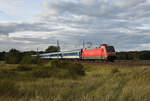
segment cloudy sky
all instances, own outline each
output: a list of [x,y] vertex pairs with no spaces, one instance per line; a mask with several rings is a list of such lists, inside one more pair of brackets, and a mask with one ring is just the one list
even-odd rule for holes
[[15,48],[23,51],[26,50],[35,50],[38,48],[42,51],[50,45],[56,45],[56,41],[59,40],[60,45],[63,50],[67,50],[81,48],[83,40],[88,44],[88,43],[92,42],[92,46],[94,47],[99,45],[105,43],[112,45],[114,45],[117,51],[143,50],[150,50],[150,0],[0,0],[0,51],[7,51],[12,48]]

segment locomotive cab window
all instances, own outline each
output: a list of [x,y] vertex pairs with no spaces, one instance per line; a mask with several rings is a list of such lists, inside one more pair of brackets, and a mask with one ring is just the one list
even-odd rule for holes
[[108,47],[106,48],[107,52],[115,52],[114,48],[112,47]]

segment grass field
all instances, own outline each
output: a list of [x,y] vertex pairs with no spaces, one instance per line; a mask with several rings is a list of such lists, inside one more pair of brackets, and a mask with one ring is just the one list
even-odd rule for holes
[[[102,64],[94,63],[82,63],[86,72],[86,75],[77,79],[63,79],[53,77],[45,78],[40,78],[32,77],[31,73],[34,72],[29,70],[22,71],[16,70],[18,66],[19,65],[12,65],[6,64],[2,61],[0,64],[0,101],[150,101],[150,67],[147,62],[141,63],[143,65],[138,65],[126,62],[120,64],[118,63],[105,63],[101,65]],[[43,65],[50,65],[50,63],[47,63]],[[140,64],[140,61],[136,62]]]

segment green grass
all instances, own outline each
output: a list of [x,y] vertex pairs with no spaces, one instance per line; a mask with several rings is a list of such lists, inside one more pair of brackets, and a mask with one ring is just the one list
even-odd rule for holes
[[[82,77],[79,77],[79,79],[67,79],[51,77],[43,78],[36,78],[31,75],[33,70],[36,70],[36,65],[31,66],[32,70],[28,68],[24,67],[18,70],[17,71],[18,65],[10,65],[6,64],[2,63],[4,64],[0,64],[0,75],[1,79],[0,86],[0,92],[4,91],[2,92],[4,93],[0,93],[0,101],[150,101],[150,66],[144,65],[140,66],[126,65],[105,64],[101,65],[99,64],[95,64],[83,63],[84,68],[86,71],[86,75]],[[46,63],[43,65],[47,66],[51,66],[51,63]]]

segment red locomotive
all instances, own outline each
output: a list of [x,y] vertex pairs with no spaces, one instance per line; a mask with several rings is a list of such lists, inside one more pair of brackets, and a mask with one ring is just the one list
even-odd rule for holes
[[115,60],[116,56],[115,50],[113,46],[108,46],[107,44],[103,44],[102,46],[101,44],[101,47],[94,49],[83,49],[82,52],[82,59],[99,59],[113,61]]

